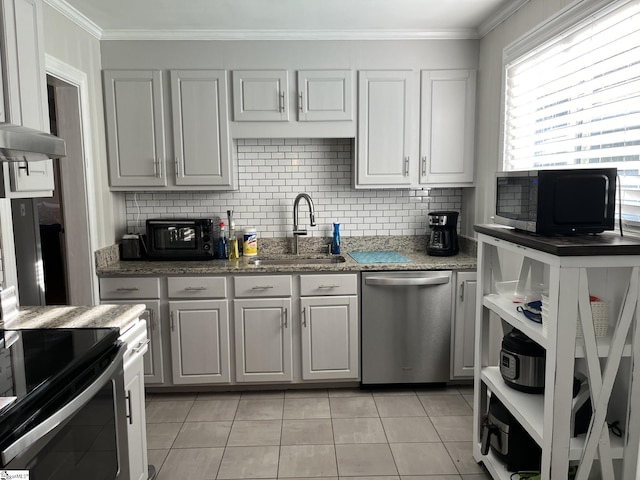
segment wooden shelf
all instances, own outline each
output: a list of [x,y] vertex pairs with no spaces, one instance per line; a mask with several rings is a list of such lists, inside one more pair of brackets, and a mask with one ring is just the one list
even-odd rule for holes
[[522,304],[512,302],[508,297],[496,294],[489,294],[484,297],[483,305],[498,315],[503,319],[526,335],[545,349],[547,348],[547,337],[542,328],[542,324],[539,324],[527,319],[523,313],[517,311],[517,307]]
[[487,455],[484,455],[479,459],[476,458],[477,461],[482,461],[494,480],[512,480],[512,476],[514,472],[509,472],[506,468],[503,462],[495,455],[491,449],[490,449]]
[[482,369],[481,378],[491,392],[497,396],[538,445],[542,445],[544,416],[544,395],[527,393],[516,390],[505,384],[500,372],[499,367],[486,367]]

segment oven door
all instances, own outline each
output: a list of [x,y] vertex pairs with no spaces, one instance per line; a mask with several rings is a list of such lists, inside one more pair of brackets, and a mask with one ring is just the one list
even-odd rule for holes
[[123,345],[109,365],[97,379],[62,408],[19,438],[0,453],[4,470],[29,470],[29,480],[129,480],[126,414],[126,405],[123,372],[123,356],[127,347]]

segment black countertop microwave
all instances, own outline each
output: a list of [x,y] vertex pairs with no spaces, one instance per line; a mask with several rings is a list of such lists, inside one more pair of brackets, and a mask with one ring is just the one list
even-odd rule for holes
[[596,233],[614,229],[617,168],[586,168],[580,169],[540,170],[501,172],[497,173],[495,222],[513,227],[517,229],[544,235],[562,235]]
[[214,231],[212,219],[147,219],[146,227],[147,258],[158,260],[214,260]]

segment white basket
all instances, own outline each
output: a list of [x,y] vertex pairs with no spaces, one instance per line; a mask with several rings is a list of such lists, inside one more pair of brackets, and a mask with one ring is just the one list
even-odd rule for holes
[[[608,303],[605,301],[591,301],[590,303],[594,325],[595,335],[598,338],[607,336],[608,324]],[[543,332],[546,334],[548,330],[549,320],[548,297],[543,294],[542,299],[541,314]],[[582,327],[580,321],[577,322],[576,337],[581,338],[583,337]]]
[[[608,303],[605,301],[592,301],[590,303],[594,325],[595,335],[597,337],[604,337],[607,335],[608,323]],[[578,321],[576,336],[579,338],[583,337],[582,326]]]

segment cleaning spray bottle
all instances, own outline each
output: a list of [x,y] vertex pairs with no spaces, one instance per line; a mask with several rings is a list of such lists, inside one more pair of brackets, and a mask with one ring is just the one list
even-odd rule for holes
[[340,225],[338,222],[334,222],[333,225],[333,236],[331,246],[331,254],[340,254],[340,234],[339,229]]

